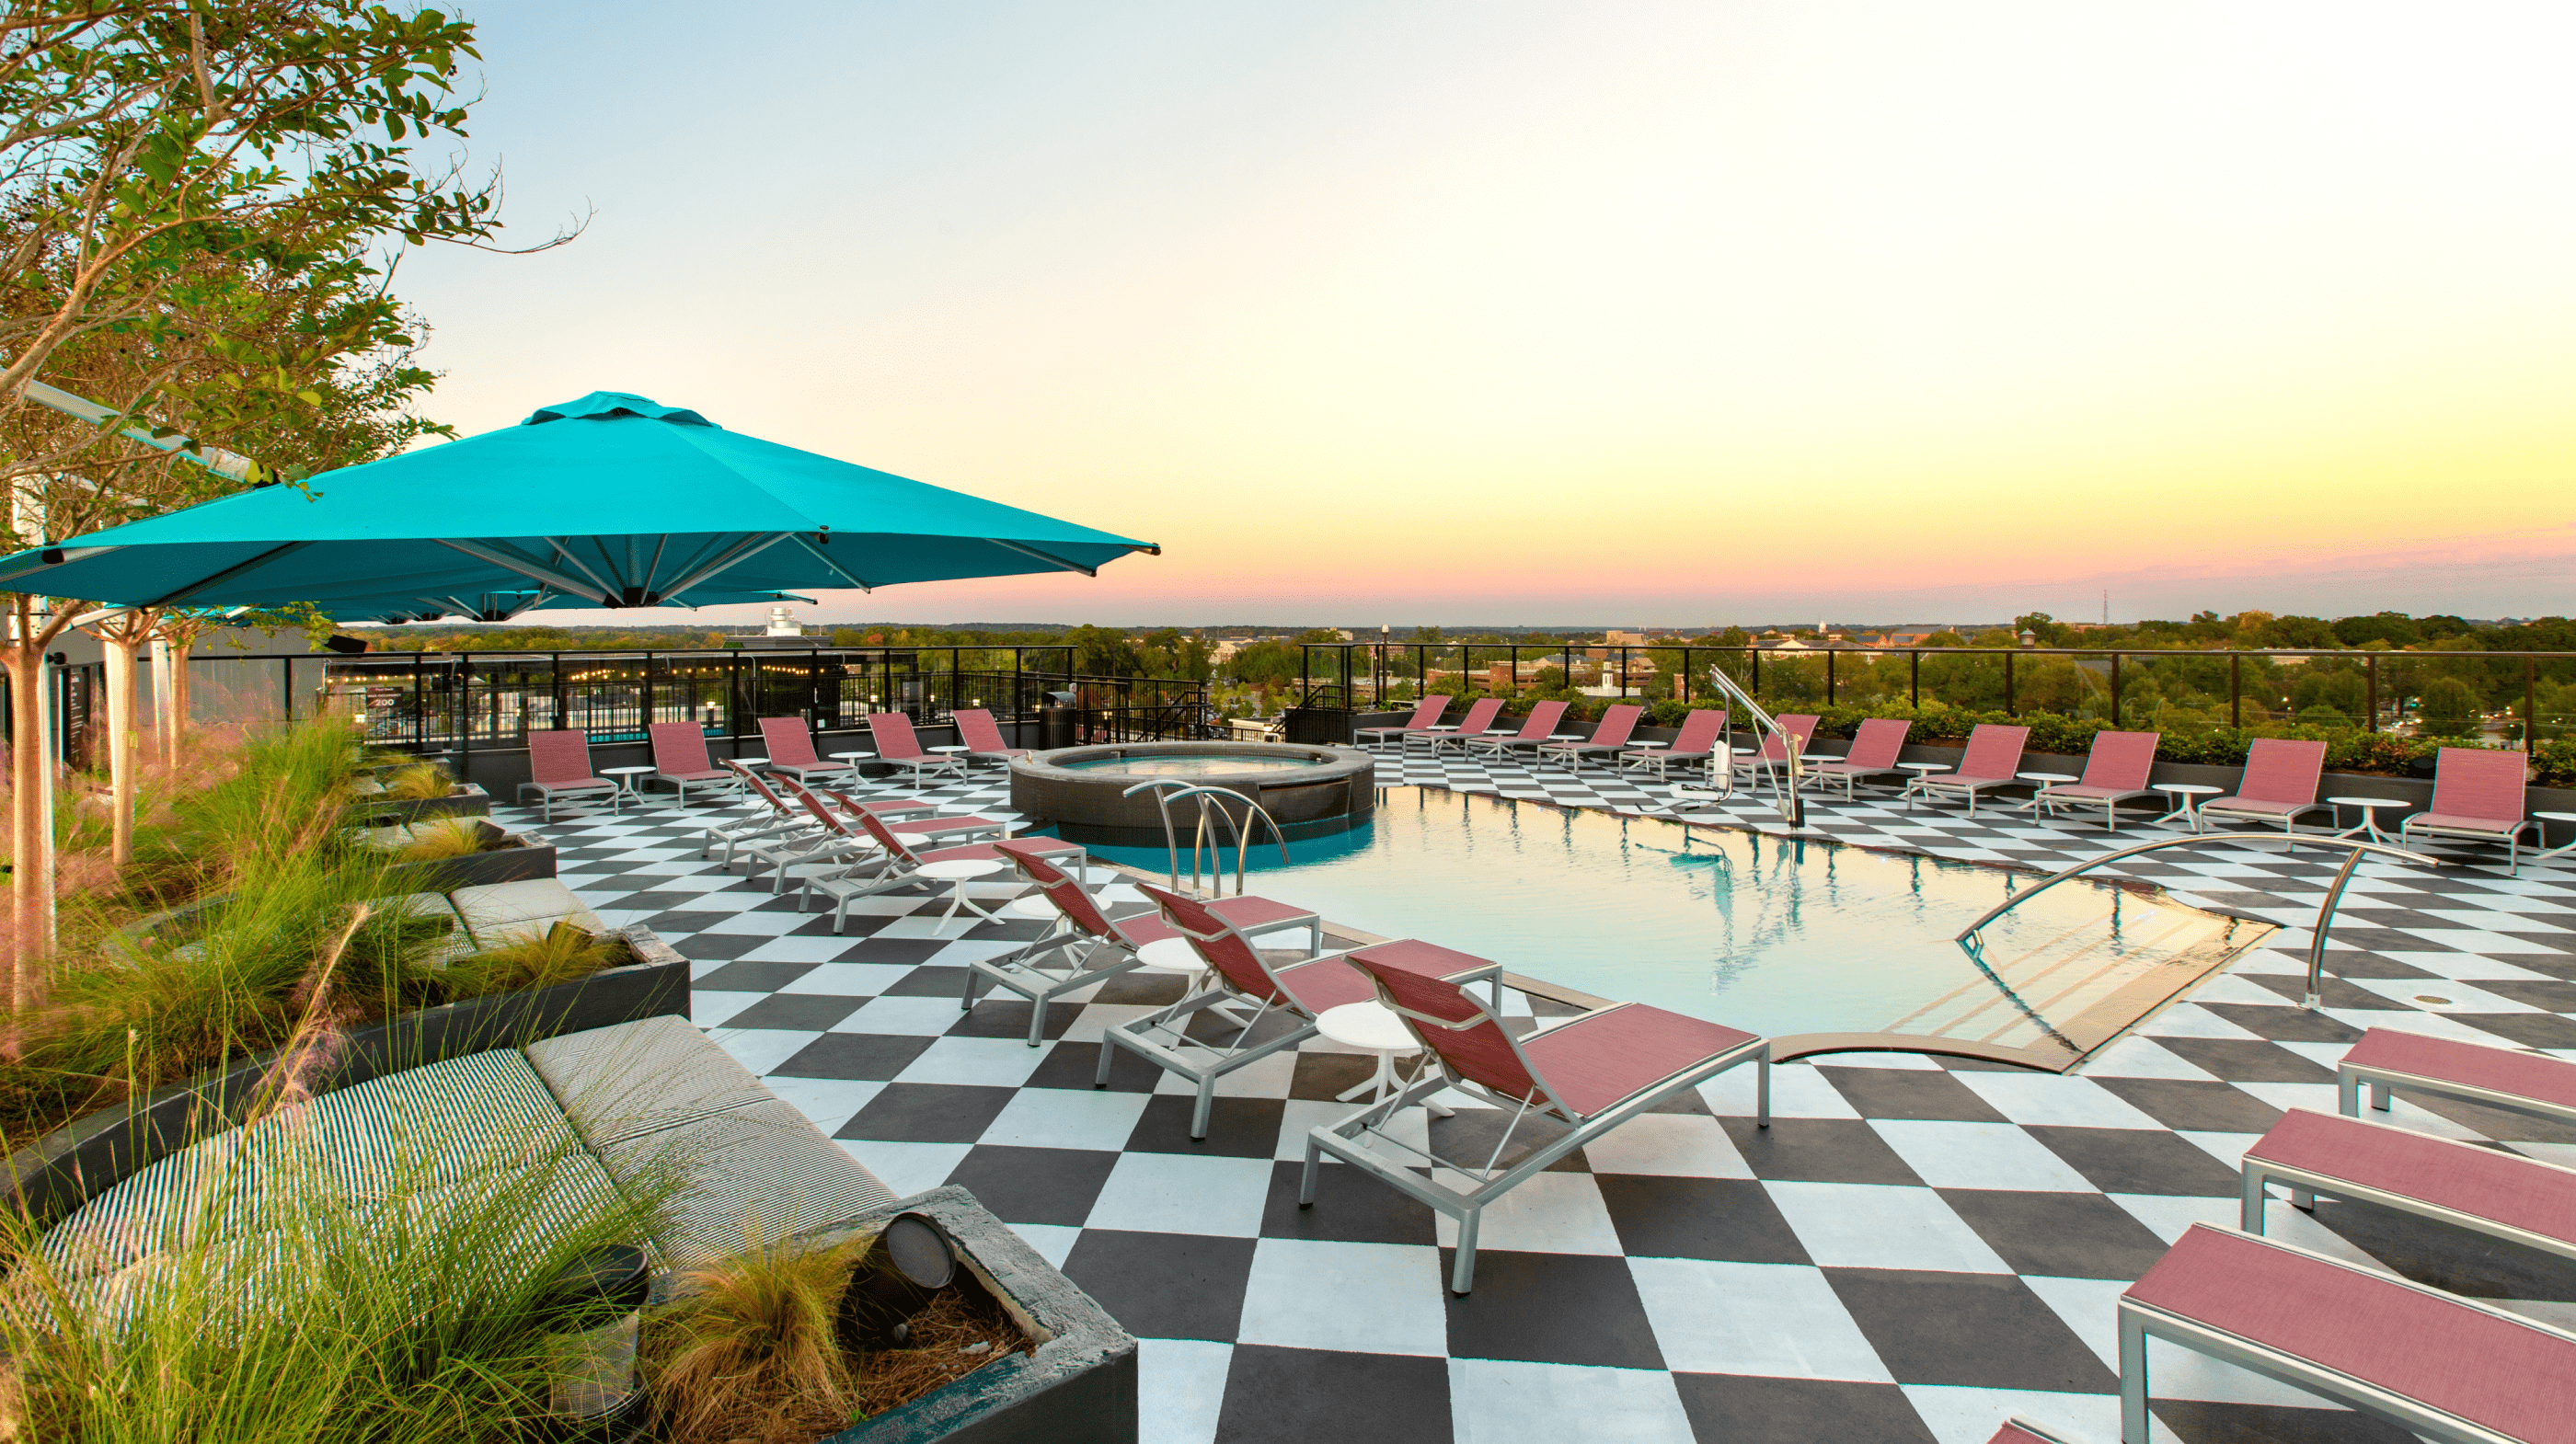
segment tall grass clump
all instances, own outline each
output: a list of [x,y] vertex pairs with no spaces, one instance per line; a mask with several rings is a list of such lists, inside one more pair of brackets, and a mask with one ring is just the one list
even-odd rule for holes
[[0,1440],[77,1444],[494,1444],[538,1438],[569,1331],[609,1322],[549,1308],[549,1283],[592,1250],[643,1241],[657,1226],[661,1201],[615,1187],[567,1133],[500,1136],[459,1151],[452,1139],[406,1149],[360,1178],[321,1145],[293,1106],[242,1133],[201,1143],[186,1157],[201,1165],[179,1219],[147,1237],[39,1241],[25,1219],[0,1220],[15,1266],[0,1283],[0,1346],[8,1360],[0,1388]]
[[742,1255],[682,1270],[674,1282],[675,1300],[655,1320],[646,1361],[669,1444],[803,1444],[847,1427],[857,1412],[859,1384],[837,1331],[840,1301],[867,1240],[859,1238],[821,1249],[752,1239]]

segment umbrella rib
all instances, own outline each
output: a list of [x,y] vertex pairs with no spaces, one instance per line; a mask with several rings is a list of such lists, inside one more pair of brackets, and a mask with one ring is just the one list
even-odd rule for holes
[[282,544],[248,560],[218,572],[142,605],[155,608],[173,604],[215,585],[232,579],[257,568],[272,560],[312,545],[312,541],[296,541]]
[[[85,560],[122,549],[121,547],[51,547],[37,549],[33,554],[35,560],[15,569],[0,573],[0,582],[13,581],[51,567]],[[46,560],[48,553],[56,554],[56,560]]]
[[[610,581],[583,561],[571,548],[563,538],[549,537],[547,541],[561,559],[575,568],[608,595],[623,597],[623,585]],[[594,537],[591,542],[599,552],[602,563],[612,574],[617,569],[608,562],[604,540]]]
[[664,594],[670,597],[676,597],[724,570],[795,534],[783,533],[754,534],[672,585]]
[[523,558],[505,548],[484,542],[441,538],[437,543],[574,595],[607,604],[609,594],[588,582],[573,578],[553,568]]
[[819,561],[834,574],[863,592],[873,592],[873,587],[836,563],[819,547],[799,533],[794,535],[797,542],[810,556]]
[[997,538],[984,538],[992,544],[1046,562],[1053,566],[1096,578],[1097,568],[1087,567],[1023,544]]

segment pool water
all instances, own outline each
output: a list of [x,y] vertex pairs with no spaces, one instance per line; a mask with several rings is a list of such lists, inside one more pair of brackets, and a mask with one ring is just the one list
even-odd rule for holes
[[1112,773],[1142,777],[1195,777],[1280,772],[1315,766],[1315,760],[1307,757],[1279,758],[1230,756],[1137,755],[1072,761],[1057,765],[1068,771]]
[[[1388,937],[1417,937],[1502,963],[1513,972],[1609,999],[1639,1001],[1770,1035],[1896,1031],[2030,1051],[2029,1061],[2065,1067],[2271,930],[2181,906],[2155,893],[2076,878],[1989,924],[1976,951],[1951,941],[1962,928],[2035,878],[2027,873],[1756,833],[1432,789],[1385,787],[1372,825],[1333,836],[1289,842],[1287,864],[1267,840],[1248,856],[1248,891],[1316,909],[1332,922]],[[1167,870],[1165,849],[1098,847],[1100,855],[1151,872]]]

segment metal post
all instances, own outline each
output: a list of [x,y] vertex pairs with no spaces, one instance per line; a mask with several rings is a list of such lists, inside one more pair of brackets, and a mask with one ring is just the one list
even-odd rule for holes
[[1628,694],[1629,649],[1624,647],[1619,649],[1620,685],[1620,698],[1624,702]]
[[2525,660],[2524,749],[2528,755],[2534,750],[2536,738],[2536,660],[2527,656]]
[[414,722],[413,733],[413,752],[418,755],[426,750],[426,726],[427,714],[425,684],[423,672],[423,652],[415,650],[411,667]]
[[2376,653],[2365,655],[2367,731],[2374,734],[2379,730],[2379,695]]
[[2111,726],[2116,729],[2125,726],[2121,709],[2121,692],[2120,653],[2114,652],[2110,655],[2109,687]]
[[461,655],[459,680],[458,719],[458,755],[457,778],[460,782],[470,780],[470,758],[473,715],[471,693],[472,668],[471,653]]
[[2017,715],[2015,703],[2015,686],[2014,653],[2007,650],[2004,654],[2005,710],[2008,716]]
[[2241,729],[2241,654],[2230,653],[2230,729]]
[[643,656],[640,692],[641,706],[640,729],[649,742],[650,728],[654,720],[653,653],[648,650]]
[[1830,707],[1835,704],[1837,697],[1837,683],[1836,650],[1827,645],[1826,650],[1826,679],[1827,703]]
[[1760,673],[1760,650],[1758,645],[1748,645],[1747,651],[1749,656],[1751,685],[1749,689],[1750,695],[1757,699],[1762,695]]
[[282,720],[290,724],[294,719],[294,690],[291,657],[280,657]]
[[1915,710],[1920,710],[1920,651],[1909,651],[1909,672],[1910,704]]

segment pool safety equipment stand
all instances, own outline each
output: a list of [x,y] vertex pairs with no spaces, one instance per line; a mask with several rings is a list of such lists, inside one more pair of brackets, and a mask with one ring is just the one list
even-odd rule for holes
[[[1777,738],[1784,749],[1783,766],[1760,768],[1771,784],[1775,807],[1791,832],[1805,829],[1803,798],[1798,789],[1805,768],[1800,739],[1787,730],[1721,667],[1713,664],[1710,669],[1711,684],[1733,702],[1748,712],[1755,738]],[[1668,811],[1677,814],[1687,808],[1710,807],[1733,794],[1732,760],[1712,758],[1712,787],[1704,788],[1675,783]],[[1720,760],[1728,763],[1722,773],[1718,768]]]

